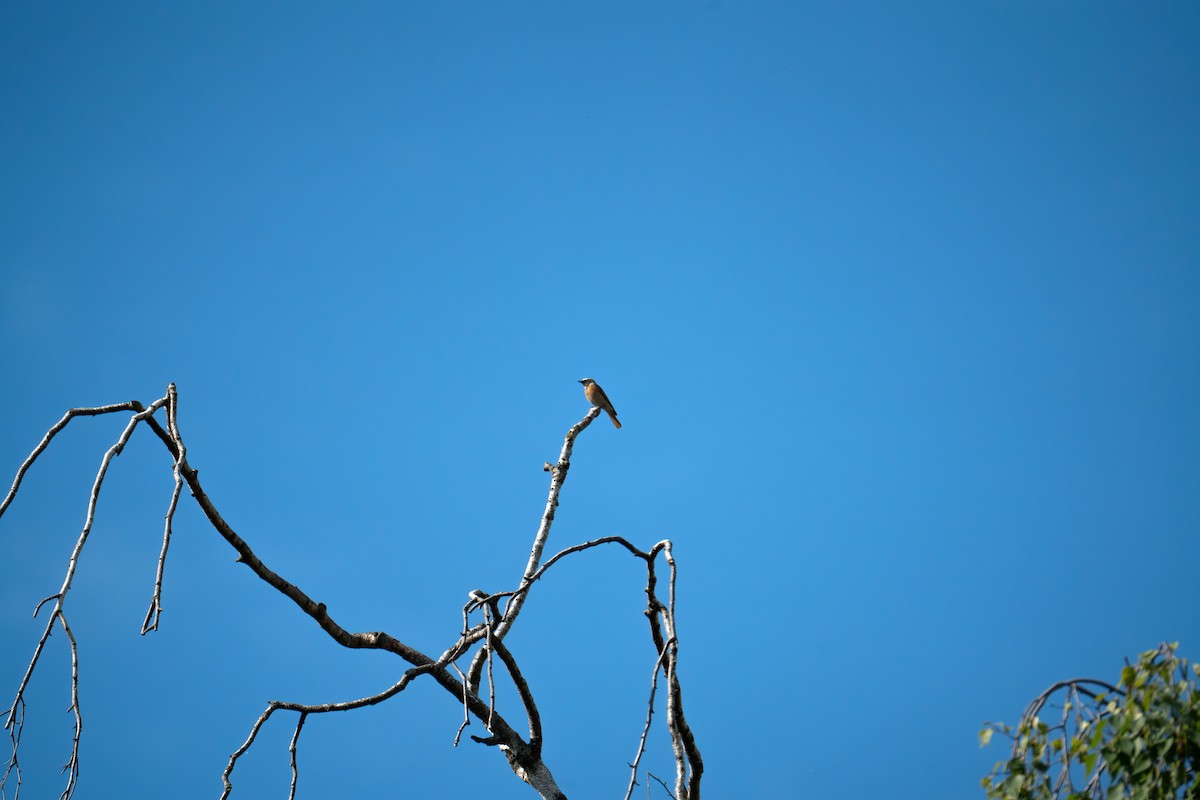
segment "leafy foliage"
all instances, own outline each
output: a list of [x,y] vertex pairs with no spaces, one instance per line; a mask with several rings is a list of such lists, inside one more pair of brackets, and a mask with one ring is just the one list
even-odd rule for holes
[[[981,781],[990,800],[1200,800],[1200,694],[1197,690],[1200,667],[1176,656],[1177,643],[1166,644],[1142,654],[1136,664],[1123,667],[1117,687],[1095,679],[1078,679],[1056,683],[1029,704],[1015,729],[1001,723],[987,723],[979,734],[983,747],[999,732],[1013,741],[1010,757]],[[1042,720],[1043,711],[1053,709],[1061,712],[1053,723]]]

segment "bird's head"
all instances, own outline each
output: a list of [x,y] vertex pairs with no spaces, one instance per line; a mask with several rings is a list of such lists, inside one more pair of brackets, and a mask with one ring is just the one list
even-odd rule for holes
[[595,383],[594,379],[589,378],[585,378],[577,381],[582,384],[586,387],[589,384]]

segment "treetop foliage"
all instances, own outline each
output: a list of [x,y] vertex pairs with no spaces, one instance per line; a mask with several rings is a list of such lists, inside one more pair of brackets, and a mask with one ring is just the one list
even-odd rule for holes
[[[981,747],[988,744],[997,731],[1013,741],[1009,759],[999,762],[982,784],[990,800],[1200,800],[1200,694],[1197,690],[1200,666],[1175,655],[1178,643],[1166,643],[1141,654],[1136,664],[1127,664],[1121,671],[1117,686],[1093,679],[1075,679],[1054,684],[1028,705],[1015,729],[1003,723],[987,723],[980,732]],[[1057,720],[1047,720],[1047,711],[1057,711]]]

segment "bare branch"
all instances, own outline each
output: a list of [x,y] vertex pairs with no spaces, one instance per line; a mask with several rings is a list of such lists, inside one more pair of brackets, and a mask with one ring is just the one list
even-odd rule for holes
[[[11,755],[6,765],[5,772],[0,778],[0,792],[7,783],[9,776],[15,774],[16,780],[16,788],[13,800],[18,800],[22,781],[22,776],[18,757],[20,740],[23,729],[25,704],[22,699],[15,711],[10,710],[0,713],[0,716],[7,717],[5,727],[9,733],[11,748]],[[0,793],[0,797],[4,796]]]
[[[676,671],[678,652],[678,641],[674,614],[677,574],[671,541],[662,540],[645,553],[621,536],[607,536],[566,548],[549,559],[514,591],[476,597],[475,601],[479,606],[507,595],[516,598],[528,592],[530,586],[559,561],[568,556],[606,544],[617,544],[645,562],[647,570],[647,608],[646,613],[655,650],[660,655],[655,669],[662,669],[668,680],[668,697],[667,720],[677,767],[677,781],[676,792],[679,797],[698,800],[703,761],[683,711],[681,688]],[[668,604],[664,605],[657,597],[656,555],[663,551],[669,567]],[[476,662],[486,652],[486,648],[476,655]]]
[[527,682],[522,675],[515,659],[506,646],[498,639],[492,638],[488,645],[494,647],[496,653],[507,668],[527,713],[530,734],[529,741],[531,756],[534,760],[540,760],[542,740],[542,729],[540,715]]
[[299,716],[294,734],[289,747],[291,769],[292,775],[288,800],[294,800],[298,778],[297,755],[297,744],[300,733],[307,717],[307,712],[301,712]]
[[676,796],[681,800],[700,800],[700,779],[704,769],[703,762],[690,727],[687,722],[683,711],[682,692],[677,672],[678,658],[678,639],[675,618],[675,607],[677,570],[670,541],[663,541],[661,545],[670,569],[669,592],[669,602],[664,619],[669,639],[669,654],[667,668],[668,690],[667,722],[676,756],[677,768]]
[[521,594],[527,593],[531,586],[543,577],[546,572],[559,561],[567,556],[606,544],[614,543],[619,544],[625,548],[633,555],[645,561],[651,560],[661,547],[662,543],[658,545],[649,553],[643,552],[623,537],[619,536],[607,536],[569,547],[559,552],[549,559],[535,573],[531,581],[523,581],[518,589],[485,596],[479,601],[493,601],[507,597],[515,597]]
[[470,723],[470,714],[468,705],[466,676],[457,665],[451,663],[450,665],[458,674],[463,686],[463,704],[464,718],[462,723],[457,730],[452,746],[457,747],[460,741],[462,733]]
[[489,691],[489,710],[488,727],[491,728],[491,719],[495,712],[495,686],[493,672],[493,663],[492,654],[496,640],[490,616],[490,610],[485,606],[485,619],[487,639],[487,644],[483,652],[486,654],[487,676]]
[[263,725],[279,706],[272,702],[254,724],[246,741],[232,754],[228,763],[222,774],[223,791],[219,800],[226,800],[231,792],[233,787],[230,781],[230,777],[238,759],[250,748]]
[[136,400],[127,402],[98,407],[69,409],[59,421],[49,429],[47,433],[19,468],[9,492],[0,504],[0,518],[15,497],[25,474],[37,458],[47,447],[52,439],[76,416],[92,416],[129,410],[140,412],[144,410],[142,404]]
[[33,619],[37,617],[42,607],[48,602],[59,599],[60,595],[56,593],[40,601],[35,608],[32,615]]
[[660,784],[666,792],[668,796],[675,800],[676,796],[670,790],[669,786],[659,777],[647,771],[647,777],[654,780]]
[[[669,541],[660,542],[645,553],[620,536],[606,537],[567,548],[541,564],[569,466],[574,442],[602,410],[596,406],[568,431],[557,463],[545,465],[552,478],[547,500],[525,571],[516,590],[490,595],[477,589],[463,611],[463,628],[456,641],[435,660],[384,632],[350,632],[333,619],[326,606],[266,566],[220,514],[187,459],[187,451],[178,426],[178,392],[172,382],[165,396],[146,408],[136,401],[94,408],[70,409],[23,463],[0,509],[1,516],[14,497],[27,470],[72,418],[124,411],[135,411],[117,442],[104,455],[89,500],[85,524],[72,552],[61,590],[39,603],[35,613],[54,600],[45,629],[10,708],[2,713],[14,750],[0,783],[0,787],[15,773],[19,793],[21,778],[17,755],[25,707],[24,693],[57,619],[70,639],[72,658],[72,707],[76,718],[74,746],[65,770],[71,772],[61,800],[70,800],[78,777],[78,752],[82,726],[78,695],[78,650],[63,611],[83,547],[92,528],[99,493],[111,459],[120,454],[139,422],[145,422],[172,455],[174,486],[167,510],[152,599],[142,626],[142,635],[158,628],[166,558],[179,499],[185,483],[213,528],[235,549],[237,560],[290,600],[335,641],[347,648],[384,650],[400,656],[412,665],[395,684],[378,694],[346,702],[316,705],[271,701],[253,725],[246,740],[231,755],[222,775],[223,799],[232,792],[231,776],[238,760],[250,749],[263,726],[277,709],[299,713],[288,751],[292,775],[289,800],[294,800],[298,779],[298,739],[309,714],[351,710],[386,701],[421,675],[428,675],[463,704],[464,720],[453,739],[456,747],[472,715],[484,722],[490,735],[471,740],[500,748],[514,772],[546,798],[566,800],[541,758],[543,736],[541,719],[530,688],[503,639],[515,621],[535,582],[562,558],[605,544],[618,544],[647,564],[647,615],[657,658],[652,678],[649,711],[633,765],[632,790],[649,731],[660,669],[666,675],[669,691],[667,717],[677,761],[677,795],[680,800],[698,800],[699,778],[703,766],[683,714],[677,673],[678,643],[674,619],[676,570]],[[512,678],[529,720],[529,742],[524,741],[496,709],[493,656],[500,659]],[[667,605],[656,597],[655,562],[659,552],[664,550],[671,572]],[[454,662],[482,641],[465,675]],[[490,692],[486,704],[479,694],[479,680],[486,664]],[[166,428],[153,418],[157,410],[167,407]],[[484,620],[470,627],[470,613],[482,609]],[[503,612],[498,605],[501,598],[508,598]]]
[[[559,501],[559,496],[570,466],[570,459],[576,437],[600,414],[599,407],[594,407],[577,423],[568,430],[557,464],[551,468],[552,479],[547,501],[526,569],[524,574],[523,585],[531,582],[536,571],[543,551],[546,545]],[[527,596],[527,592],[523,595],[517,596],[505,611],[504,617],[495,634],[502,639],[514,623],[523,603],[523,597]]]
[[167,418],[169,434],[176,447],[174,468],[173,466],[174,488],[166,515],[163,542],[157,564],[155,583],[151,602],[141,629],[142,635],[157,629],[162,610],[161,603],[161,596],[165,562],[172,532],[172,523],[183,485],[181,466],[186,455],[186,449],[179,434],[177,422],[178,393],[173,381],[168,388]]
[[[96,506],[106,473],[113,458],[121,453],[138,423],[154,414],[168,400],[164,397],[135,414],[130,420],[116,443],[105,453],[91,491],[84,526],[70,557],[66,574],[61,588],[55,597],[55,605],[10,708],[6,725],[11,725],[14,718],[12,712],[23,696],[55,623],[61,614],[78,565],[80,555],[89,535],[94,522]],[[22,468],[26,469],[54,435],[75,415],[85,415],[89,412],[106,413],[135,406],[141,409],[141,404],[131,400],[131,403],[94,409],[73,409],[47,434],[42,443],[26,461]],[[14,496],[22,475],[20,471],[9,496]]]
[[[398,694],[419,676],[445,670],[450,660],[440,660],[406,670],[400,680],[383,691],[370,696],[347,702],[310,705],[290,702],[272,701],[255,723],[246,741],[232,754],[222,777],[225,790],[221,796],[222,800],[226,799],[232,790],[230,777],[238,759],[249,749],[263,724],[276,710],[285,710],[298,712],[303,715],[348,711],[378,704]],[[493,719],[496,742],[523,753],[529,748],[498,714]],[[477,697],[464,694],[464,705],[478,718],[483,719],[487,709]],[[297,727],[296,737],[300,733]]]
[[658,674],[668,650],[664,648],[659,654],[652,671],[651,684],[648,703],[648,710],[644,726],[634,760],[630,765],[631,769],[631,778],[624,800],[630,800],[633,790],[637,784],[636,777],[639,764],[645,749],[645,744],[651,725],[654,708],[654,699],[656,694]]
[[[71,555],[63,585],[59,592],[41,603],[37,609],[54,599],[54,607],[10,708],[3,715],[15,750],[4,775],[20,774],[16,751],[24,706],[24,694],[55,623],[59,619],[79,561],[79,557],[93,525],[97,501],[108,467],[115,456],[120,454],[139,422],[146,421],[174,458],[177,495],[185,481],[215,529],[238,551],[238,560],[246,564],[263,580],[291,599],[335,640],[347,647],[384,649],[400,655],[417,667],[391,694],[417,675],[431,673],[444,688],[465,700],[469,711],[488,721],[488,726],[509,748],[527,758],[528,746],[494,710],[490,713],[480,700],[463,689],[463,685],[446,671],[445,663],[463,652],[466,645],[462,642],[446,653],[447,660],[437,662],[384,633],[351,634],[333,621],[323,603],[317,603],[265,566],[220,515],[200,484],[197,471],[187,464],[185,448],[177,425],[177,391],[172,383],[167,395],[147,408],[135,401],[92,409],[73,409],[51,429],[20,469],[3,507],[12,501],[26,471],[57,433],[74,417],[128,410],[136,411],[118,440],[105,454],[92,489],[84,527]],[[154,598],[143,629],[154,629],[160,611],[161,575],[169,538],[170,523],[178,498],[174,495],[169,510]],[[226,782],[236,760],[252,743],[259,729],[275,708],[306,709],[292,704],[278,704],[269,708],[259,720],[247,741],[231,759],[225,773]],[[382,696],[353,703],[307,709],[311,711],[342,710],[381,700]],[[169,404],[167,431],[151,417],[159,408]]]
[[171,538],[173,518],[182,489],[182,479],[176,471],[176,480],[169,506],[165,519],[165,527],[163,541],[157,564],[156,575],[152,598],[141,629],[142,636],[151,631],[157,630],[162,610],[161,601],[161,596],[165,562]]
[[60,800],[68,800],[73,794],[78,779],[79,769],[78,759],[82,730],[82,720],[79,699],[79,670],[77,642],[68,624],[65,614],[60,611],[58,616],[70,644],[72,668],[71,687],[72,702],[71,706],[74,716],[74,731],[72,751],[68,762],[62,770],[69,774],[67,785],[60,796]]
[[[582,419],[568,430],[558,461],[555,465],[546,464],[544,468],[551,473],[552,478],[547,501],[520,586],[505,610],[502,618],[494,631],[496,637],[502,639],[515,622],[535,579],[542,554],[547,543],[559,501],[559,496],[570,467],[570,459],[576,437],[601,413],[600,407],[593,407]],[[473,691],[477,691],[480,674],[486,654],[482,648],[475,656],[468,671],[469,683]]]

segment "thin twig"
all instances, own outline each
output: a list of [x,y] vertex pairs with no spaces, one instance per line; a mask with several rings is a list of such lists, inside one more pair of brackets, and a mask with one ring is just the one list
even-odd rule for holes
[[[70,557],[62,586],[55,596],[55,605],[10,708],[11,712],[22,698],[57,619],[61,613],[78,565],[80,556],[94,522],[96,506],[105,475],[113,458],[121,453],[138,423],[154,414],[166,401],[165,396],[132,417],[116,443],[105,453],[91,491],[84,526]],[[26,470],[37,454],[41,452],[57,430],[52,430],[21,468]],[[72,417],[94,409],[73,409],[55,426],[59,431]],[[133,403],[112,407],[105,407],[96,413],[105,413],[109,410],[120,410],[128,405],[142,406],[134,400]],[[10,494],[14,494],[20,482],[20,472]],[[10,712],[6,726],[11,725],[13,716]]]
[[[647,608],[646,613],[655,650],[660,656],[655,669],[661,669],[668,680],[668,697],[667,720],[677,767],[677,793],[679,797],[699,800],[700,779],[703,772],[703,760],[683,711],[681,688],[677,673],[678,645],[674,608],[676,599],[677,569],[670,540],[661,540],[646,553],[621,536],[607,536],[569,547],[551,557],[515,590],[476,598],[478,607],[502,597],[517,598],[527,593],[532,584],[543,577],[548,570],[563,558],[605,544],[618,544],[645,563],[647,570]],[[668,601],[665,606],[658,598],[655,560],[659,552],[663,552],[669,568]],[[486,650],[476,655],[476,662]]]
[[[222,775],[224,789],[220,800],[225,800],[232,790],[231,776],[237,761],[251,746],[263,724],[277,710],[295,711],[303,715],[349,711],[378,704],[400,693],[417,677],[427,674],[436,675],[451,662],[439,661],[409,668],[396,683],[377,694],[351,701],[321,704],[304,704],[270,700],[266,709],[255,722],[246,741],[232,754]],[[496,727],[497,739],[506,743],[514,742],[519,745],[523,743],[497,713],[493,722]],[[476,696],[468,701],[471,712],[481,719],[486,710]]]
[[17,472],[13,483],[8,493],[0,505],[0,517],[15,498],[17,492],[26,473],[40,454],[46,449],[52,439],[76,416],[92,416],[129,410],[140,412],[145,408],[137,400],[128,402],[90,408],[70,408],[59,421],[51,427],[41,441],[21,465]]
[[72,752],[67,764],[63,767],[63,771],[68,773],[68,782],[60,796],[60,800],[68,800],[72,796],[77,783],[79,771],[78,757],[82,731],[82,719],[79,698],[79,664],[77,643],[68,623],[65,613],[60,611],[58,617],[68,639],[70,645],[72,669],[71,684],[72,710],[74,717],[74,730]]
[[12,710],[1,712],[0,716],[7,717],[5,727],[9,733],[11,748],[11,755],[6,765],[5,771],[0,780],[0,792],[2,792],[10,776],[15,774],[16,780],[16,789],[14,795],[14,800],[18,800],[22,781],[22,776],[18,757],[19,747],[24,721],[25,703],[23,698],[17,707],[15,714]]
[[180,475],[176,472],[176,479],[169,506],[165,519],[165,527],[162,546],[158,560],[152,599],[141,629],[142,635],[158,629],[159,620],[162,612],[161,596],[165,562],[172,532],[172,521],[181,492],[183,483]]
[[232,754],[228,763],[221,776],[224,789],[220,796],[220,800],[226,800],[233,788],[230,777],[238,759],[250,748],[262,726],[278,707],[275,703],[271,703],[254,724],[245,742]]
[[504,643],[498,639],[492,639],[491,644],[495,649],[496,654],[507,669],[526,711],[529,728],[529,738],[530,754],[533,760],[540,760],[542,739],[542,728],[540,716],[530,688],[522,674],[515,658]]
[[157,629],[162,611],[161,598],[165,562],[171,538],[173,519],[183,485],[181,467],[186,457],[186,448],[179,433],[177,423],[178,395],[176,386],[173,382],[168,385],[167,406],[168,432],[177,449],[173,469],[174,487],[165,519],[163,542],[157,564],[154,588],[151,602],[141,629],[142,635]]
[[636,775],[644,751],[647,738],[651,725],[654,709],[654,701],[656,693],[658,674],[668,650],[664,647],[656,659],[652,674],[648,705],[648,711],[634,761],[630,764],[631,770],[631,778],[624,800],[630,800],[634,788],[637,784]]
[[[417,676],[428,674],[464,704],[464,720],[455,737],[456,746],[472,715],[485,722],[491,736],[472,740],[501,748],[514,771],[546,797],[563,797],[541,758],[542,732],[540,718],[530,690],[503,639],[514,623],[534,583],[564,557],[607,543],[617,543],[645,562],[647,569],[647,615],[658,658],[652,678],[650,710],[633,767],[634,777],[645,746],[660,668],[669,686],[668,723],[674,741],[686,755],[677,770],[680,788],[691,766],[687,789],[677,789],[678,800],[698,800],[698,779],[703,766],[683,716],[677,671],[678,647],[674,618],[676,569],[668,540],[645,553],[620,537],[607,537],[567,548],[541,564],[576,438],[600,414],[595,407],[568,431],[557,464],[545,466],[552,476],[548,498],[521,583],[514,591],[491,595],[482,594],[464,609],[462,635],[436,660],[383,632],[352,633],[337,623],[322,604],[267,567],[219,513],[199,482],[198,471],[190,466],[178,425],[178,393],[172,383],[165,397],[146,408],[136,401],[88,409],[72,409],[52,428],[20,467],[9,492],[0,507],[0,516],[13,499],[27,470],[72,418],[127,410],[136,412],[115,445],[104,455],[89,501],[86,522],[70,558],[62,589],[38,605],[38,609],[55,600],[47,625],[11,707],[3,713],[14,751],[0,783],[0,788],[15,773],[19,792],[21,778],[16,754],[23,724],[25,690],[56,620],[60,621],[71,641],[73,664],[73,708],[76,714],[76,733],[72,757],[67,766],[72,773],[62,799],[68,800],[76,784],[81,723],[78,701],[78,658],[74,638],[62,613],[81,552],[93,524],[99,491],[111,459],[120,454],[138,423],[144,421],[172,455],[174,486],[167,512],[152,601],[142,627],[143,634],[156,629],[160,618],[163,577],[173,521],[184,482],[213,527],[237,552],[237,561],[289,599],[341,645],[351,648],[387,650],[413,664],[397,683],[377,695],[348,702],[313,705],[271,701],[253,725],[245,742],[232,754],[222,774],[223,799],[232,791],[231,775],[239,758],[249,750],[263,726],[276,710],[295,711],[300,715],[289,747],[292,775],[290,798],[294,799],[298,780],[297,743],[308,714],[350,710],[381,702],[403,690]],[[529,742],[525,742],[496,710],[493,657],[498,657],[511,674],[529,719]],[[669,603],[665,606],[655,596],[655,561],[659,551],[664,549],[671,572]],[[484,641],[465,674],[453,663],[479,641]],[[489,703],[479,697],[479,679],[485,664],[488,672]],[[469,628],[470,611],[483,607],[484,622]],[[168,411],[165,429],[152,415],[165,405]],[[497,602],[503,597],[509,598],[502,613]]]
[[668,796],[675,800],[676,795],[672,793],[669,786],[659,777],[647,771],[647,776],[662,785]]
[[[71,409],[47,434],[19,469],[12,488],[0,509],[6,508],[16,493],[26,472],[55,436],[76,416],[89,416],[126,410],[136,411],[117,442],[104,454],[89,500],[85,525],[71,555],[62,589],[37,607],[55,601],[44,632],[35,649],[29,666],[9,709],[1,713],[15,750],[0,785],[15,774],[20,786],[20,769],[16,754],[25,704],[24,695],[55,623],[60,617],[79,562],[79,557],[93,525],[99,492],[111,460],[122,451],[139,422],[145,421],[173,456],[175,476],[186,483],[206,516],[217,531],[238,552],[238,560],[251,568],[257,576],[289,598],[311,617],[336,641],[348,647],[386,650],[399,655],[416,666],[402,684],[421,674],[432,674],[437,682],[457,697],[464,697],[470,712],[488,721],[489,729],[513,752],[525,753],[529,747],[494,709],[489,709],[446,670],[445,664],[465,651],[465,642],[455,646],[437,661],[382,632],[350,634],[328,615],[325,604],[315,602],[297,587],[267,568],[221,516],[199,482],[198,472],[187,463],[186,452],[177,424],[177,394],[172,383],[166,396],[145,408],[138,401],[90,409]],[[258,730],[274,708],[317,711],[349,709],[382,698],[347,704],[333,704],[323,707],[304,707],[292,704],[275,705],[259,720],[246,743],[234,755],[224,774],[225,783],[235,761],[253,742]],[[153,417],[155,411],[170,403],[166,430]],[[151,630],[157,620],[157,612],[146,616]],[[160,558],[160,571],[165,558],[166,542]],[[178,503],[173,501],[168,512],[169,519]],[[475,641],[483,637],[482,629],[475,635]],[[156,582],[156,595],[160,595],[161,584]]]
[[492,717],[495,711],[495,686],[493,674],[493,660],[492,655],[494,648],[495,639],[493,627],[489,609],[485,605],[485,619],[487,639],[487,643],[485,647],[486,653],[487,678],[489,690],[489,713],[488,726],[490,730]]
[[59,599],[60,595],[56,593],[40,601],[35,608],[32,615],[33,619],[37,617],[42,607],[48,602]]
[[297,753],[297,744],[301,730],[307,717],[308,712],[301,712],[299,716],[294,734],[289,747],[291,771],[292,775],[288,800],[294,800],[298,778]]
[[470,723],[470,714],[468,704],[467,687],[466,676],[457,665],[451,662],[450,665],[458,674],[463,685],[463,707],[464,717],[463,721],[457,730],[453,743],[454,748],[458,746],[463,732]]

